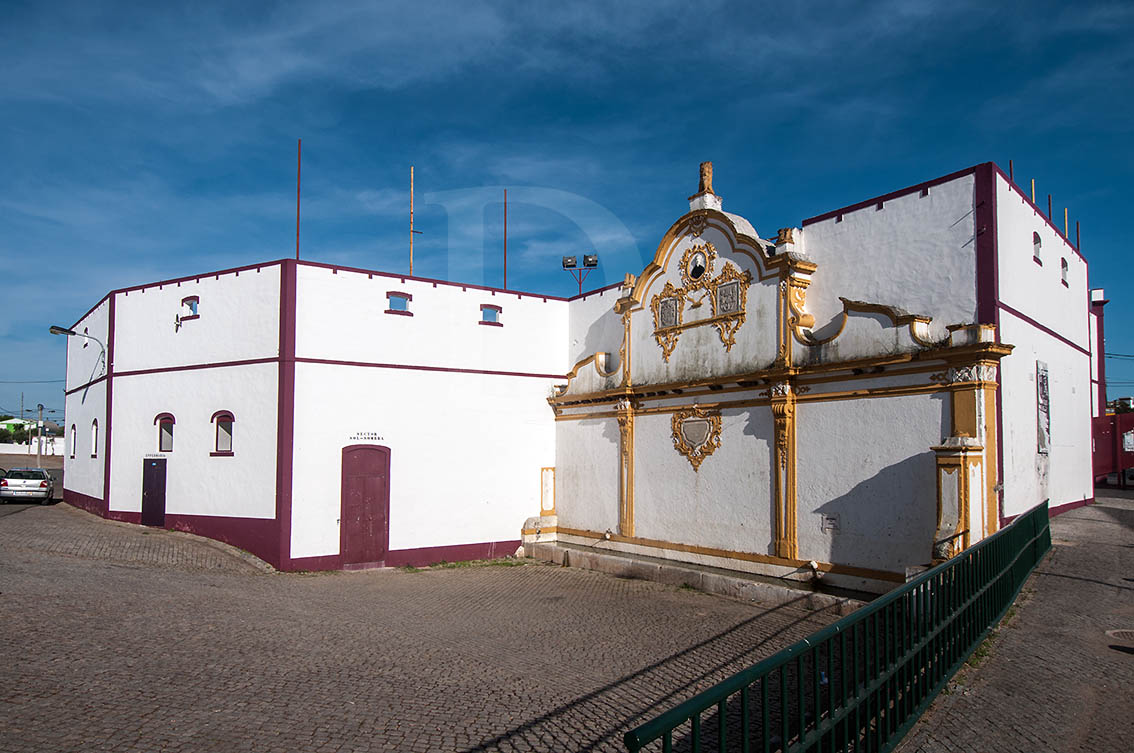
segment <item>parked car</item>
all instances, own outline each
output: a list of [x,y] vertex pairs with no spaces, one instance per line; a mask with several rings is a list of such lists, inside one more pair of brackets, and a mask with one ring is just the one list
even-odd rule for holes
[[6,502],[10,500],[27,501],[37,500],[42,504],[48,504],[54,497],[54,480],[47,470],[40,468],[18,468],[9,470],[0,480],[0,502]]

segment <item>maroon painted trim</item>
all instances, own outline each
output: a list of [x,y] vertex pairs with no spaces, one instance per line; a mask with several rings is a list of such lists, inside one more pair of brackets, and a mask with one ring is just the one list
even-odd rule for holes
[[108,378],[105,374],[97,378],[70,390],[65,390],[65,395],[69,395],[86,389]]
[[412,317],[414,315],[413,312],[406,310],[386,309],[383,313],[388,314],[406,316]]
[[277,260],[214,271],[202,274],[191,275],[148,283],[114,290],[110,294],[119,293],[126,294],[130,292],[141,291],[151,288],[162,288],[168,285],[178,285],[183,282],[193,281],[197,282],[210,277],[217,279],[221,276],[232,274],[238,276],[239,272],[256,269],[258,272],[262,269],[279,265],[288,260]]
[[286,260],[281,262],[280,279],[280,324],[277,423],[275,552],[273,564],[279,569],[290,569],[290,543],[291,539],[295,409],[296,329],[297,261]]
[[181,531],[223,542],[247,551],[277,567],[277,520],[271,519],[175,514],[166,512],[164,529]]
[[81,493],[70,489],[63,488],[63,502],[101,517],[106,517],[106,505],[104,500]]
[[104,438],[104,483],[103,498],[105,506],[104,510],[109,510],[111,498],[111,468],[112,448],[113,396],[114,363],[116,332],[116,296],[111,295],[109,299],[106,376],[107,380],[105,392],[106,396]]
[[1099,389],[1098,406],[1099,416],[1106,416],[1106,387],[1104,325],[1104,306],[1108,303],[1107,299],[1099,301],[1090,301],[1090,311],[1096,315],[1096,340],[1098,344],[1098,352],[1092,355],[1097,361],[1096,371],[1098,378]]
[[480,304],[480,310],[483,311],[488,310],[492,310],[498,313],[502,313],[502,307],[497,305],[491,304]]
[[1049,506],[1049,519],[1078,508],[1091,505],[1095,503],[1096,499],[1092,497],[1081,500],[1067,503],[1053,508]]
[[[976,269],[975,291],[977,306],[977,323],[995,325],[996,341],[1001,342],[999,298],[998,220],[996,196],[996,181],[993,163],[985,163],[974,167],[973,224],[975,241]],[[997,388],[995,400],[996,430],[996,459],[997,481],[1002,489],[1005,478],[1004,467],[1004,432],[1002,396],[1003,392],[1003,378],[1001,369],[997,369]],[[1003,493],[996,500],[998,517],[1003,514]]]
[[560,374],[532,373],[446,367],[368,362],[349,361],[332,359],[323,359],[303,357],[297,357],[293,359],[298,363],[306,363],[326,365],[354,366],[372,368],[381,368],[425,371],[503,376],[560,379],[567,379],[566,375]]
[[1072,341],[1013,308],[1005,303],[1001,302],[999,308],[1026,322],[1034,327],[1059,340],[1070,347],[1089,357],[1091,354],[1089,350],[1077,344]]
[[[390,551],[380,566],[391,567],[423,567],[443,562],[456,562],[480,559],[489,559],[513,555],[522,542],[518,540],[514,540],[408,549]],[[338,570],[344,569],[341,554],[291,559],[287,569],[292,571],[301,570],[307,571]]]
[[114,294],[114,290],[104,295],[101,299],[90,308],[69,327],[69,329],[74,330],[89,316],[96,310]]
[[188,321],[196,320],[200,318],[200,314],[193,314],[191,315],[183,316],[179,317],[179,321],[183,322]]
[[478,323],[479,325],[499,327],[504,327],[503,323],[497,321],[493,321],[479,320]]
[[565,300],[572,301],[583,299],[595,294],[601,295],[604,292],[612,289],[621,287],[623,283],[620,281],[579,294],[570,297]]
[[154,420],[152,424],[156,425],[160,422],[167,422],[172,424],[176,424],[175,418],[172,413],[164,412],[157,415]]
[[388,273],[360,268],[329,264],[302,260],[297,263],[304,266],[329,269],[335,272],[342,271],[355,273],[404,281],[409,280],[436,285],[443,285],[451,287],[459,287],[463,290],[478,290],[515,295],[519,298],[528,297],[550,300],[566,301],[570,299],[558,296],[464,283],[454,282],[438,279]]
[[1043,263],[1041,258],[1033,255],[1033,261],[1038,265],[1042,267]]
[[115,377],[124,377],[159,373],[163,373],[204,369],[219,368],[258,364],[277,363],[278,357],[263,357],[265,358],[246,359],[222,362],[210,362],[199,364],[133,370],[116,373]]
[[964,177],[975,172],[981,166],[974,166],[959,171],[879,196],[862,201],[809,218],[802,221],[802,227],[873,206],[919,191]]
[[1069,288],[1069,285],[1067,281],[1065,280],[1061,280],[1061,284],[1065,287]]
[[199,303],[200,299],[199,295],[192,295],[181,298],[181,304],[184,305],[189,302],[195,302]]
[[235,421],[234,415],[231,411],[225,410],[218,410],[211,415],[210,422],[216,421],[219,418],[227,418],[231,421]]
[[210,451],[210,457],[232,457],[236,454],[232,451]]
[[398,291],[387,291],[386,295],[388,299],[392,297],[396,297],[404,299],[407,301],[412,301],[413,298],[412,294],[407,293]]

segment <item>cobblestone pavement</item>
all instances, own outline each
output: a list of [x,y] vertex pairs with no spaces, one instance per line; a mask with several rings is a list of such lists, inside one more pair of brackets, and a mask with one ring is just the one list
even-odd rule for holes
[[[1097,504],[1068,512],[1052,520],[1053,548],[1028,581],[1014,614],[991,639],[988,656],[958,673],[948,693],[942,693],[900,746],[897,753],[934,753],[962,751],[1025,751],[1029,753],[1083,751],[1127,753],[1134,747],[1134,492],[1098,490]],[[1107,637],[1107,630],[1132,630],[1127,639]]]
[[224,550],[188,536],[104,521],[64,505],[23,508],[0,519],[0,751],[488,751],[621,750],[621,734],[629,727],[830,622],[835,616],[786,606],[773,609],[653,583],[540,564],[302,575],[266,573]]

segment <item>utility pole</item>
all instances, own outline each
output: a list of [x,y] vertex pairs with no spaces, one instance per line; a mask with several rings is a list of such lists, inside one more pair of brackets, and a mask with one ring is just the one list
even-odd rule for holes
[[504,189],[503,222],[503,288],[507,290],[507,189]]
[[296,241],[296,260],[299,261],[300,220],[300,188],[301,166],[301,139],[298,139],[297,148],[297,202]]
[[36,433],[37,437],[36,441],[37,449],[36,468],[41,467],[42,430],[43,424],[43,412],[44,408],[43,404],[38,404],[38,410],[39,416]]
[[410,217],[409,258],[409,274],[413,277],[413,249],[414,235],[423,233],[414,229],[414,166],[411,165],[410,172]]

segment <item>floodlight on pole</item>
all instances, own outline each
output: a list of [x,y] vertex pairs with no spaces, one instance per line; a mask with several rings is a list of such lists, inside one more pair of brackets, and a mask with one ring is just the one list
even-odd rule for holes
[[583,269],[577,267],[577,256],[562,256],[562,268],[570,273],[577,282],[579,294],[581,295],[583,282],[592,270],[598,266],[598,254],[583,254]]

